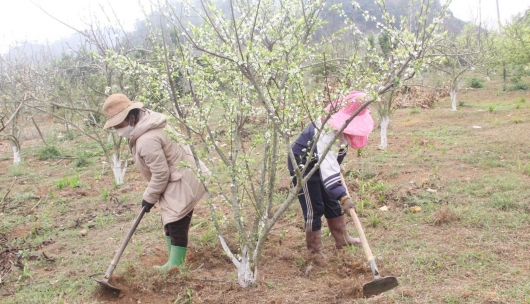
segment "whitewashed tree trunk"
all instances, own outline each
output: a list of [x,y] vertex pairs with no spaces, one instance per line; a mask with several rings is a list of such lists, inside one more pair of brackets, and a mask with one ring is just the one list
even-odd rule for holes
[[127,160],[121,161],[119,157],[120,156],[115,153],[113,155],[113,160],[112,169],[114,174],[116,185],[120,185],[124,183],[124,177],[127,170]]
[[[252,257],[251,257],[247,246],[244,247],[241,253],[241,257],[238,259],[232,252],[228,246],[224,238],[221,234],[218,234],[219,239],[222,247],[224,251],[231,260],[234,265],[236,266],[238,274],[238,282],[240,286],[245,288],[250,286],[256,283],[258,273],[257,266],[255,261],[257,257],[256,251]],[[256,265],[254,271],[252,271],[251,266],[252,264]]]
[[256,266],[253,272],[250,266],[256,263],[252,263],[251,257],[249,252],[247,248],[243,249],[241,258],[237,267],[238,271],[238,282],[241,286],[245,288],[250,286],[256,283],[257,277],[257,268]]
[[452,111],[456,111],[457,110],[457,106],[456,101],[457,91],[455,87],[452,87],[450,91],[450,95],[452,107]]
[[21,155],[19,146],[13,142],[11,142],[11,144],[13,152],[13,164],[19,164],[21,161]]
[[385,150],[388,144],[387,141],[387,130],[389,125],[390,119],[391,118],[387,115],[385,115],[381,117],[380,128],[381,128],[380,132],[381,142],[379,146],[379,149],[383,150],[384,148]]

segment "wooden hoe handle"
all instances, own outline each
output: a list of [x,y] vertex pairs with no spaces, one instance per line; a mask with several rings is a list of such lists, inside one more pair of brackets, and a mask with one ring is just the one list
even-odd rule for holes
[[135,220],[132,226],[128,232],[120,247],[116,253],[107,270],[105,274],[104,278],[108,280],[111,276],[121,256],[138,225],[140,221],[146,212],[146,207],[143,207],[140,213]]
[[[347,212],[349,213],[353,220],[356,228],[358,232],[361,243],[367,259],[370,264],[373,264],[374,258],[371,250],[365,235],[363,228],[357,215],[354,209],[350,208]],[[346,190],[347,195],[350,196],[349,193],[345,180],[341,172],[341,179],[342,183]]]

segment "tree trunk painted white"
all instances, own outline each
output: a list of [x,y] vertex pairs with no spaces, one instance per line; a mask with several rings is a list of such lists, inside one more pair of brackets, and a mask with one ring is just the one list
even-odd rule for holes
[[119,157],[115,152],[113,155],[113,161],[112,168],[114,175],[116,184],[119,185],[123,184],[124,180],[124,177],[127,170],[127,160],[123,161],[123,165],[122,167],[122,163],[119,158]]
[[379,149],[383,150],[384,148],[385,150],[388,144],[387,141],[387,130],[389,125],[390,119],[391,118],[387,115],[381,117],[380,127],[381,128],[380,132],[381,142],[379,146]]
[[12,142],[11,143],[11,144],[13,152],[13,164],[19,164],[21,161],[21,156],[20,149],[16,143]]
[[[224,251],[231,260],[236,267],[238,272],[238,282],[240,286],[245,288],[250,286],[256,283],[258,271],[256,266],[253,272],[251,266],[252,264],[256,265],[255,261],[257,257],[256,251],[251,257],[247,246],[244,247],[239,258],[234,255],[228,246],[224,238],[221,234],[218,234],[219,239],[222,247]],[[252,257],[254,260],[253,262]]]
[[239,265],[237,265],[238,273],[238,282],[241,286],[245,288],[250,286],[256,283],[257,277],[257,266],[252,272],[251,264],[256,264],[251,262],[251,257],[249,253],[247,248],[245,248],[242,253],[242,257],[241,257]]
[[452,111],[456,111],[457,109],[456,105],[457,107],[456,100],[457,92],[456,88],[452,87],[450,91],[450,95],[452,107]]

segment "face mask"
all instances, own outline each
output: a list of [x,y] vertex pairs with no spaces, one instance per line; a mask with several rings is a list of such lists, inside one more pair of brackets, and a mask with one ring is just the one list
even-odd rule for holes
[[127,138],[131,135],[132,131],[134,128],[133,126],[129,125],[127,126],[122,128],[116,129],[117,134],[122,137]]
[[360,149],[364,147],[367,143],[367,136],[362,136],[346,135],[345,138],[349,146],[355,149]]

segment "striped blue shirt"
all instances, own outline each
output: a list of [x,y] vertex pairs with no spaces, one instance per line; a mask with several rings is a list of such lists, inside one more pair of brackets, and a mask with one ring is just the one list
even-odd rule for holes
[[[340,172],[340,165],[347,154],[348,146],[346,141],[341,134],[326,155],[315,175],[319,175],[328,193],[332,198],[337,200],[346,195],[346,190],[341,181]],[[320,125],[320,119],[318,119],[309,125],[296,140],[292,146],[292,150],[295,156],[296,161],[300,167],[304,166],[308,157],[308,154],[311,150],[315,136],[318,131],[317,129]],[[337,131],[330,126],[326,125],[317,142],[316,148],[311,158],[310,166],[305,172],[309,172],[314,165],[319,160],[322,153],[334,138]],[[289,168],[292,174],[295,172],[289,160]]]

